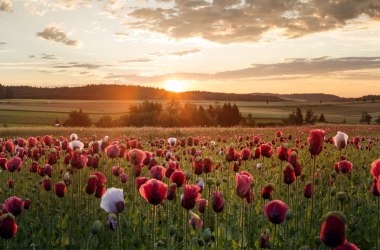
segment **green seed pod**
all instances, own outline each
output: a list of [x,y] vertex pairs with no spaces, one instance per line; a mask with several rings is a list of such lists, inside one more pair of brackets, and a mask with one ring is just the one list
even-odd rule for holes
[[96,235],[96,234],[100,233],[101,229],[101,222],[98,220],[96,220],[92,225],[91,230],[92,234]]
[[330,192],[331,196],[335,196],[336,192],[336,188],[334,188],[336,187],[332,188]]
[[289,209],[286,214],[286,219],[287,221],[292,219],[293,217],[293,213],[291,209]]
[[187,180],[191,179],[193,174],[191,172],[187,172],[186,174],[186,178]]
[[218,179],[216,182],[216,186],[219,187],[221,184],[221,180]]
[[215,184],[215,182],[216,184],[215,179],[211,178],[208,178],[206,182],[207,184],[207,185],[211,186]]
[[205,241],[201,239],[198,239],[198,246],[201,247],[205,246]]
[[211,230],[210,228],[206,228],[203,233],[203,240],[207,243],[209,243],[211,240],[212,235]]
[[346,201],[347,201],[348,198],[346,193],[344,192],[338,192],[337,195],[338,202],[339,201],[343,203]]
[[172,225],[171,224],[169,231],[170,236],[171,236],[175,235],[176,231],[176,228]]

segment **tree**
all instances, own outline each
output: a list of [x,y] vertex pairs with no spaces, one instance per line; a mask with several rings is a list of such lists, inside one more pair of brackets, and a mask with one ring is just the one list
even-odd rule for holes
[[376,118],[375,122],[380,125],[380,114],[377,119]]
[[323,113],[321,113],[318,119],[319,122],[325,123],[326,121],[325,117]]
[[245,120],[245,125],[249,127],[254,127],[256,126],[256,122],[255,121],[253,118],[252,114],[250,112]]
[[4,86],[0,84],[0,99],[4,99],[5,97],[5,87]]
[[5,99],[12,99],[13,97],[13,91],[11,87],[5,87]]
[[305,123],[310,124],[314,124],[317,120],[318,119],[317,116],[314,115],[314,112],[310,109],[308,110],[307,110],[305,118]]
[[103,115],[103,116],[99,118],[99,119],[95,124],[96,127],[104,128],[115,127],[116,123],[115,125],[116,122],[112,120],[112,118],[108,115]]
[[300,125],[304,124],[303,123],[303,115],[301,109],[298,107],[297,107],[295,115],[295,124]]
[[372,116],[371,115],[370,116],[368,112],[364,111],[362,111],[361,120],[360,118],[360,123],[365,123],[370,124],[372,120]]
[[69,118],[65,121],[63,125],[65,126],[80,127],[87,127],[91,126],[92,123],[90,117],[89,119],[89,115],[83,112],[81,108],[79,111],[71,111],[69,114]]

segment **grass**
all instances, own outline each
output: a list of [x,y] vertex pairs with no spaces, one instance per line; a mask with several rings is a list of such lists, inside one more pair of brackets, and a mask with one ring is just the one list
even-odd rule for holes
[[[132,101],[86,100],[57,100],[13,99],[11,100],[0,100],[0,117],[2,117],[0,125],[5,124],[9,126],[40,125],[52,125],[56,119],[62,122],[67,119],[67,115],[70,111],[80,109],[89,114],[92,120],[97,121],[103,114],[109,114],[113,118],[117,118],[128,112],[130,106],[143,102],[138,100]],[[341,123],[344,119],[349,123],[357,123],[359,122],[362,111],[367,111],[375,118],[380,115],[380,101],[372,102],[325,102],[321,103],[317,102],[285,101],[287,102],[272,102],[268,103],[262,102],[235,102],[244,117],[251,113],[257,123],[268,123],[279,122],[299,106],[305,115],[307,109],[312,109],[315,115],[319,115],[323,112],[328,122]],[[196,105],[200,105],[206,108],[210,105],[221,105],[225,102],[215,101],[210,101],[196,100],[198,101],[190,101]],[[165,105],[169,101],[158,101]],[[178,101],[183,104],[188,101]]]

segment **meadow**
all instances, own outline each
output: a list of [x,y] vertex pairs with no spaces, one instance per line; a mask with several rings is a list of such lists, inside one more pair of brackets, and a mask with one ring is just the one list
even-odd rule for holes
[[[13,126],[36,125],[53,125],[56,118],[61,122],[66,120],[70,111],[81,109],[88,114],[93,121],[97,121],[101,116],[107,114],[115,119],[129,112],[130,105],[142,104],[142,101],[117,101],[95,100],[84,101],[80,100],[52,100],[30,99],[17,99],[3,100],[0,101],[0,116],[2,117],[0,125]],[[284,102],[249,102],[230,102],[236,103],[242,115],[246,117],[251,113],[256,123],[281,123],[281,119],[285,118],[299,106],[304,114],[311,108],[315,115],[324,114],[328,122],[335,123],[342,123],[343,119],[348,123],[357,124],[359,122],[362,110],[368,112],[375,120],[380,114],[380,101],[338,102],[315,102],[297,101],[293,100]],[[194,104],[206,108],[210,105],[221,105],[225,102],[209,101],[203,101],[190,101]],[[165,104],[170,103],[167,101],[157,101]],[[188,101],[178,101],[183,104]]]
[[[2,213],[0,220],[1,249],[286,249],[378,249],[379,243],[380,184],[377,180],[380,170],[380,162],[375,162],[380,156],[380,126],[325,125],[275,128],[170,128],[118,128],[114,129],[25,127],[5,128],[0,129],[0,178]],[[334,138],[339,130],[345,132],[349,139],[338,135],[336,144]]]

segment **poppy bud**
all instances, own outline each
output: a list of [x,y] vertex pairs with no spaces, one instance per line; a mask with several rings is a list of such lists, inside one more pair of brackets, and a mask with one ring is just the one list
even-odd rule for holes
[[208,205],[208,200],[207,200],[203,198],[199,200],[198,206],[198,210],[200,213],[204,213],[206,209],[206,208]]
[[92,234],[94,234],[95,235],[100,233],[101,229],[101,224],[99,220],[96,220],[92,225],[91,230]]
[[304,190],[304,196],[306,199],[310,199],[312,196],[312,184],[309,180],[309,182],[307,182]]
[[216,191],[217,192],[213,192],[213,210],[217,213],[219,213],[223,211],[224,207],[224,200],[222,194],[220,192]]
[[123,172],[120,176],[120,179],[122,183],[126,183],[128,180],[128,174],[124,173]]

